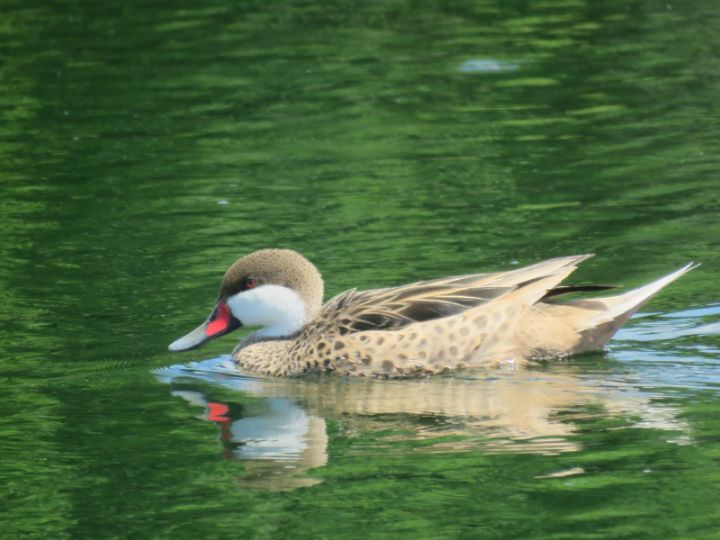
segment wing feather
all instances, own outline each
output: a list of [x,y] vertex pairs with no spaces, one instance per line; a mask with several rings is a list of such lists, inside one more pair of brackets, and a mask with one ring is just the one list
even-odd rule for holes
[[387,330],[401,328],[414,322],[421,322],[453,315],[497,297],[512,289],[507,287],[474,287],[464,276],[460,281],[453,278],[416,283],[395,288],[378,289],[365,291],[349,290],[333,298],[324,306],[319,319],[336,322],[339,333],[343,334],[368,330]]
[[[555,274],[563,268],[573,267],[592,255],[580,255],[547,260],[527,267],[507,272],[459,275],[424,281],[396,287],[359,291],[352,289],[335,296],[324,305],[320,314],[311,326],[314,333],[336,332],[340,335],[371,330],[395,330],[416,322],[422,322],[453,315],[480,305],[509,292],[526,286],[549,275]],[[558,291],[547,296],[580,290],[591,290],[585,287],[575,289],[558,287]]]

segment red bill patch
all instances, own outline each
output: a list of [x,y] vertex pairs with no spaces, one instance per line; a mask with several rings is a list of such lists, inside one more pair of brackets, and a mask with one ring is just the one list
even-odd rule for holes
[[230,419],[226,416],[229,412],[229,408],[226,404],[213,402],[208,402],[208,420],[215,422],[228,422]]
[[216,308],[213,319],[206,324],[205,331],[206,336],[211,337],[216,335],[221,332],[226,331],[229,327],[231,319],[231,314],[228,305],[224,303],[219,303]]

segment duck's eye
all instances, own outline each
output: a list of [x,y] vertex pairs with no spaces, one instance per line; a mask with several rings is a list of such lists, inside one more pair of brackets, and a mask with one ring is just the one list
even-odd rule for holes
[[251,289],[257,286],[257,282],[256,278],[252,277],[246,277],[244,281],[245,288],[247,289]]

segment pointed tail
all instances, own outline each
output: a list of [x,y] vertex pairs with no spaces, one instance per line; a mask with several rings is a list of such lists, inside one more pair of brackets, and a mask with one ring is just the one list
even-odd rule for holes
[[622,324],[657,293],[662,289],[686,273],[698,267],[700,265],[692,262],[679,269],[661,278],[646,285],[616,296],[597,299],[593,300],[601,302],[605,305],[605,310],[597,315],[593,321],[596,324],[612,321],[618,321]]
[[570,301],[566,305],[586,310],[587,314],[577,329],[582,337],[580,342],[573,352],[582,352],[599,348],[603,346],[629,318],[662,289],[683,275],[700,265],[692,262],[679,269],[655,281],[617,296],[584,300]]

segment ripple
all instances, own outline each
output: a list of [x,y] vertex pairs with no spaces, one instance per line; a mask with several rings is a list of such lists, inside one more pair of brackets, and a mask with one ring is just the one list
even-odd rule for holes
[[720,305],[711,305],[703,307],[662,314],[652,314],[636,317],[638,322],[619,331],[615,339],[617,341],[627,341],[646,342],[671,340],[691,336],[707,336],[720,334]]

